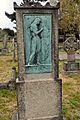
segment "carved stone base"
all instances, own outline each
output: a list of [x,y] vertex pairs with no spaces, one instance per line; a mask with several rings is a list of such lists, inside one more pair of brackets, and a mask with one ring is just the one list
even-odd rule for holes
[[75,73],[80,72],[80,63],[76,62],[65,62],[63,67],[64,71],[64,72],[69,73],[70,73],[77,72]]

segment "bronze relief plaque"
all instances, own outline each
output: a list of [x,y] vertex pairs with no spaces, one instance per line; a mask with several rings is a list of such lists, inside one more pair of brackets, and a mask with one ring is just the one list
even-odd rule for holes
[[32,74],[39,73],[47,73],[52,71],[52,67],[51,54],[51,42],[52,36],[51,38],[52,34],[52,16],[50,15],[43,15],[41,14],[37,15],[35,14],[31,15],[25,14],[23,17],[23,22],[24,28],[23,26],[24,36],[24,43],[25,59],[25,69],[26,73]]

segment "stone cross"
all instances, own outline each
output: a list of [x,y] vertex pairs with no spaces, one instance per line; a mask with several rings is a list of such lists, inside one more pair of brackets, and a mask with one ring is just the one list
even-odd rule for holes
[[67,56],[68,62],[74,62],[75,60],[75,55],[76,51],[80,48],[78,48],[78,44],[75,37],[71,37],[67,38],[67,39],[64,43],[63,45],[64,49],[67,53]]
[[69,61],[64,63],[64,68],[63,68],[66,73],[76,72],[80,71],[80,63],[76,62],[75,61],[75,54],[76,52],[79,48],[79,43],[76,39],[75,37],[71,37],[67,38],[67,39],[64,43],[63,45],[64,49],[67,53],[67,61]]

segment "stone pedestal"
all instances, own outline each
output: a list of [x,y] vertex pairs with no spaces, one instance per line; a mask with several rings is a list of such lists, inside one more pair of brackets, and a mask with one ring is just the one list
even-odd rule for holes
[[18,81],[17,82],[17,86],[18,100],[18,104],[19,120],[62,120],[61,107],[61,89],[62,85],[61,80],[55,81],[53,79],[49,78],[50,79],[43,79],[27,80],[26,82]]

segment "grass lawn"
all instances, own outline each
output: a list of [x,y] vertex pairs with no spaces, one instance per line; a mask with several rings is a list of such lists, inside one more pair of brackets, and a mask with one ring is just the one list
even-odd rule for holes
[[[4,90],[0,90],[0,120],[10,120],[12,113],[16,108],[17,105],[16,100],[16,92],[14,89],[13,91],[2,89]],[[15,62],[12,61],[12,52],[2,55],[0,52],[0,83],[5,82],[11,79],[12,75],[12,68],[14,65],[17,69],[17,61]],[[11,43],[8,43],[9,52],[10,50],[11,52],[12,48]],[[2,48],[2,44],[0,41],[0,50]]]
[[[63,113],[66,118],[66,120],[80,120],[80,74],[76,74],[64,75],[63,72],[63,62],[65,61],[60,61],[60,65],[59,63],[60,69],[60,78],[62,78],[63,86]],[[7,90],[0,90],[0,120],[10,120],[12,113],[16,108],[17,104],[16,106],[16,94],[15,90],[11,91]],[[12,53],[7,54],[9,55],[1,55],[0,53],[0,82],[4,82],[10,80],[12,73],[11,69],[12,69],[13,66],[16,66],[17,69],[17,62],[13,62],[12,59]],[[10,48],[11,50],[11,44],[7,46]]]
[[62,97],[63,101],[63,113],[66,118],[66,120],[80,120],[80,74],[74,73],[76,74],[72,73],[74,74],[64,75],[62,67],[63,67],[63,65],[64,61],[63,61],[61,62],[60,63],[60,78],[62,78],[62,80],[63,86],[62,84],[63,88],[62,94],[63,92],[63,99]]
[[2,89],[4,90],[0,90],[0,120],[11,120],[12,113],[16,108],[16,92],[14,91],[6,90]]

